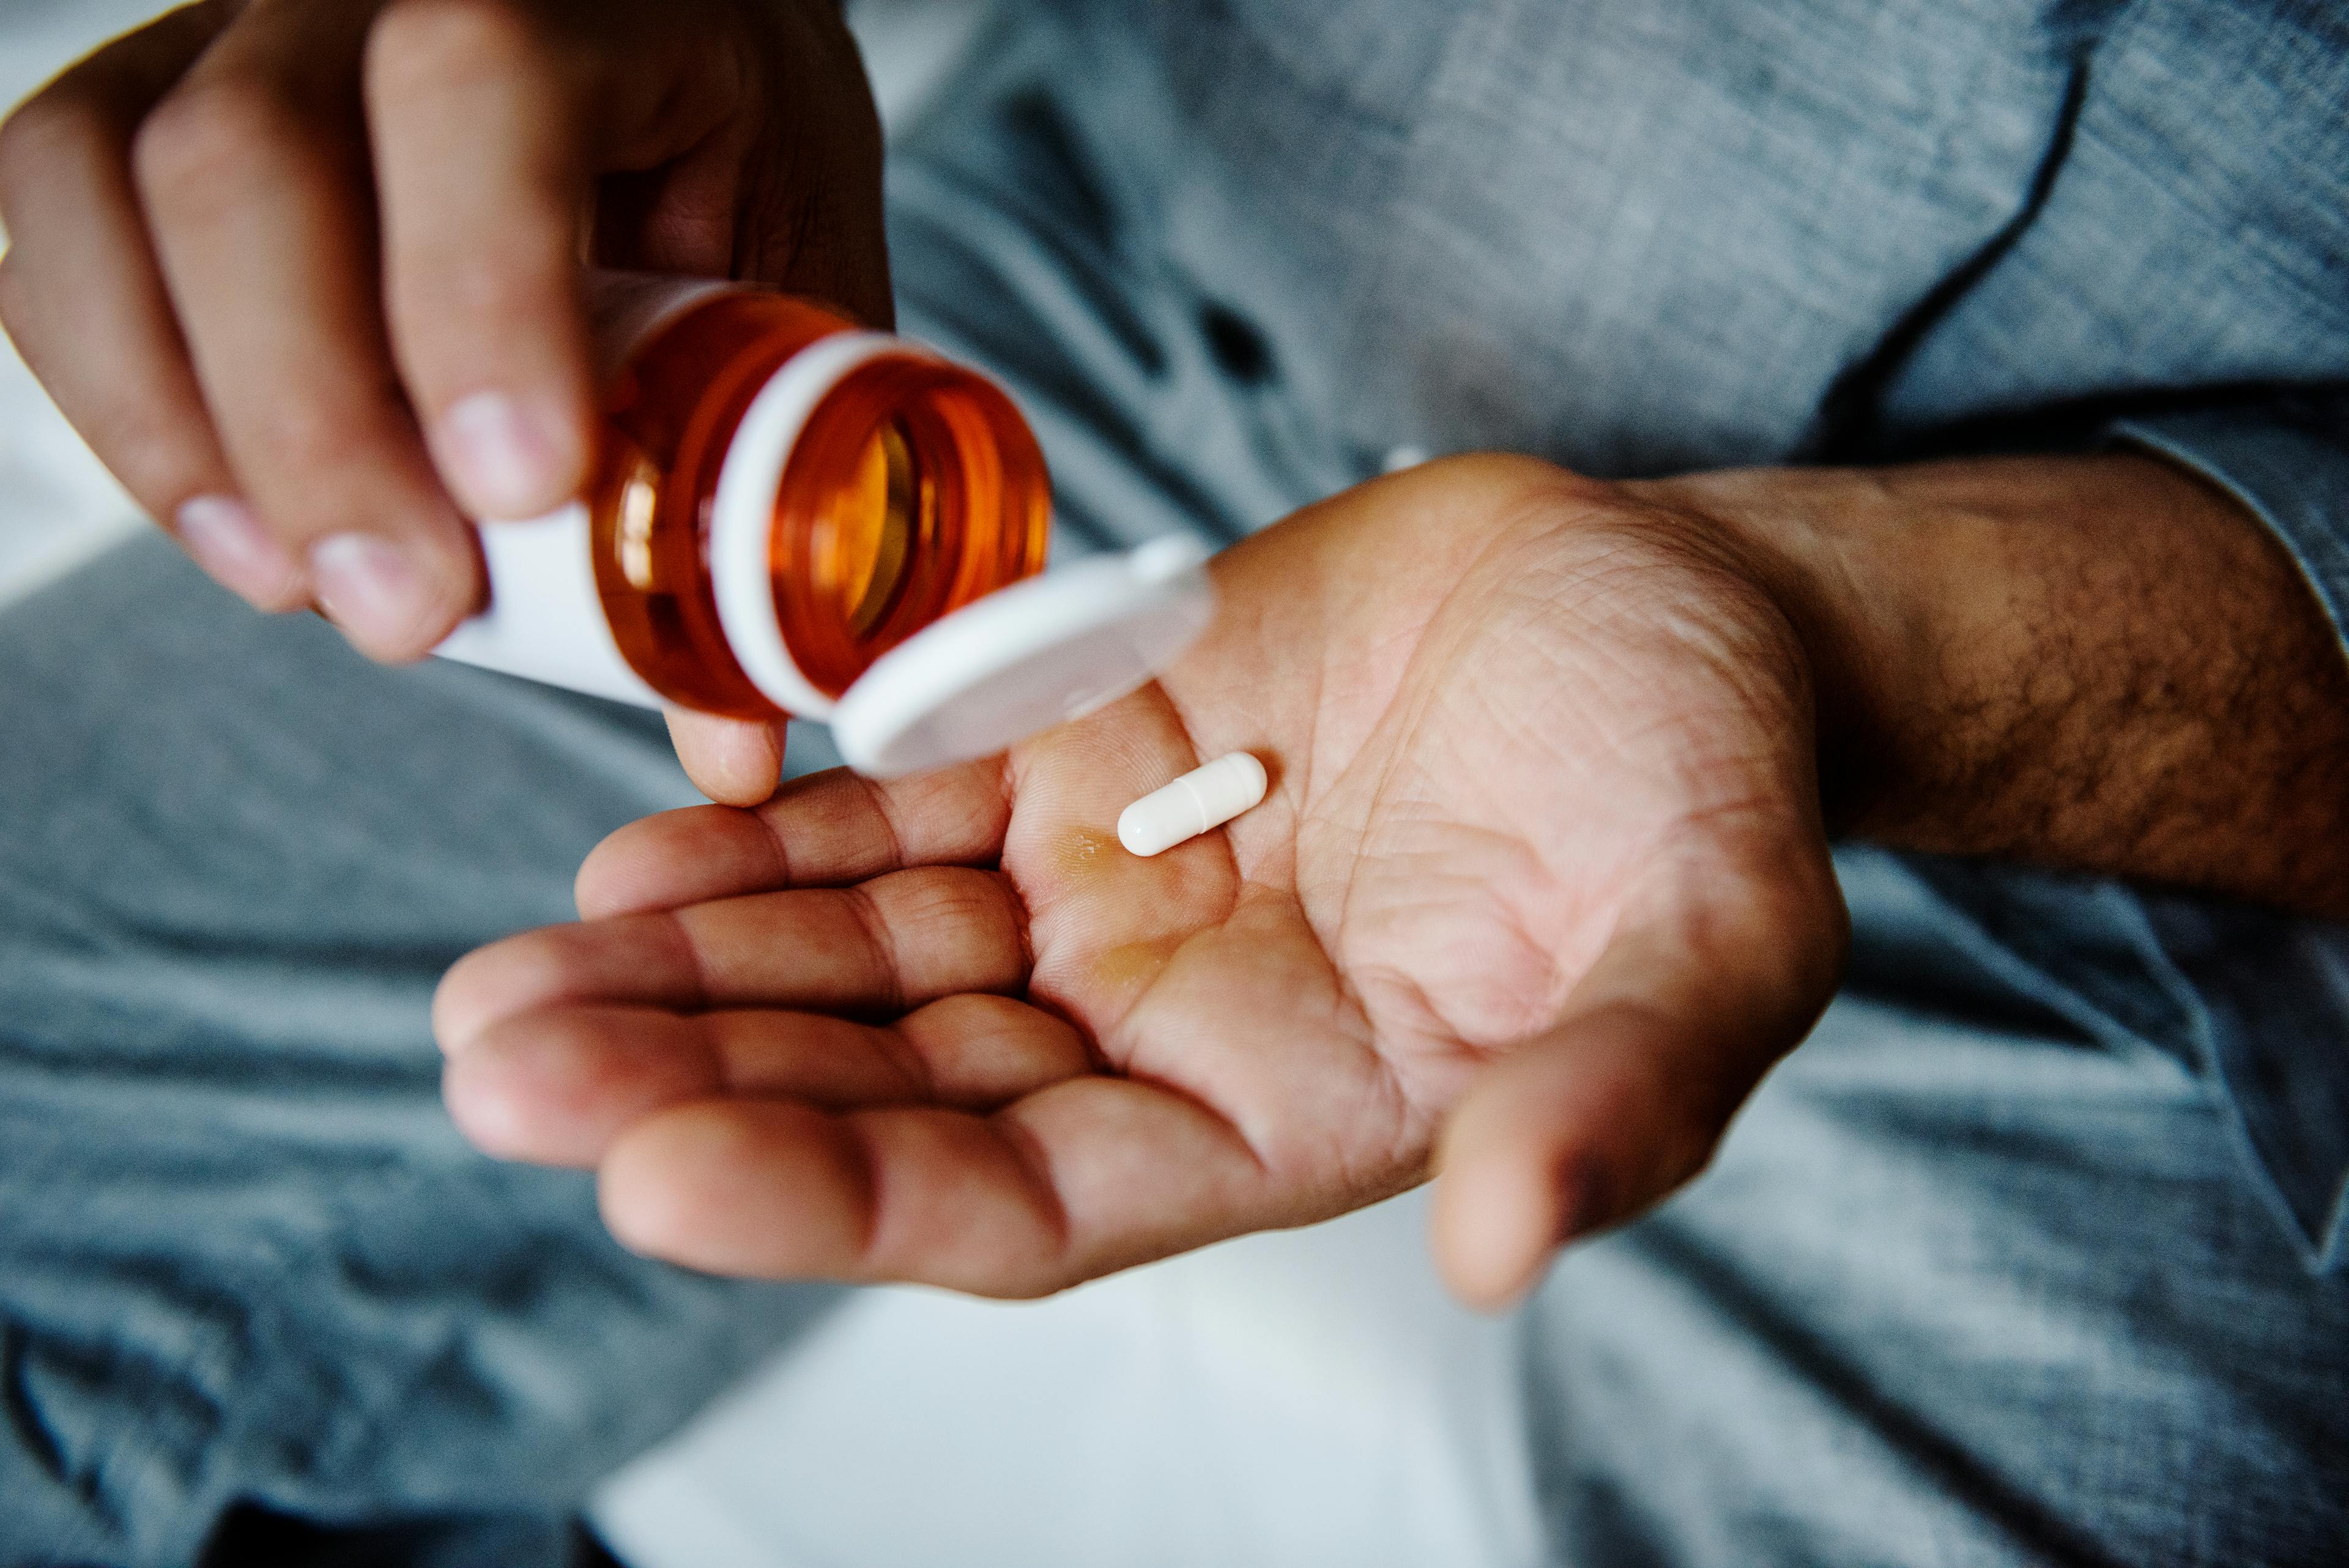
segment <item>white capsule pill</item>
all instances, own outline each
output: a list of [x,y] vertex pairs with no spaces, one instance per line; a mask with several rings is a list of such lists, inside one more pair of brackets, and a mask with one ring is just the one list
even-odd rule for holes
[[1137,857],[1152,857],[1229,821],[1257,805],[1268,791],[1268,775],[1262,763],[1249,753],[1238,752],[1218,758],[1128,805],[1118,820],[1118,835],[1123,846]]

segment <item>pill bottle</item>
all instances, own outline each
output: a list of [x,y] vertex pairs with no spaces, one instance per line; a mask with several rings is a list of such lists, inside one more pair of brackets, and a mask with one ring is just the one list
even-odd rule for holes
[[1000,746],[1135,686],[1203,628],[1213,604],[1196,547],[1173,540],[1042,582],[1050,517],[1050,479],[1036,441],[1008,395],[985,377],[898,336],[859,328],[823,305],[732,285],[600,273],[588,280],[603,401],[594,472],[578,502],[543,518],[480,527],[488,601],[435,651],[442,656],[619,701],[765,721],[788,717],[832,722],[844,755],[872,772],[906,772]]
[[[880,655],[958,607],[1042,569],[1050,519],[1049,476],[1035,441],[1010,400],[988,379],[893,335],[864,330],[819,304],[737,286],[604,273],[589,284],[604,388],[595,470],[577,505],[536,524],[490,524],[481,530],[493,618],[524,591],[548,588],[549,533],[592,567],[592,605],[581,601],[573,559],[572,602],[539,606],[532,649],[486,649],[486,626],[471,627],[441,652],[560,680],[549,659],[610,694],[743,718],[820,717]],[[572,621],[564,636],[546,637],[551,610]]]

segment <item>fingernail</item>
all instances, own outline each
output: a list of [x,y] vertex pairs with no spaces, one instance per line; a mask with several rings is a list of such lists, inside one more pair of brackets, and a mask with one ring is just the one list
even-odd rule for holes
[[298,569],[288,553],[264,529],[257,517],[243,503],[224,496],[202,496],[187,501],[175,516],[178,535],[189,553],[206,572],[225,587],[262,607],[277,607],[292,597],[298,585]]
[[451,479],[468,508],[482,518],[508,520],[524,518],[548,511],[563,500],[555,492],[562,481],[567,445],[553,424],[502,393],[481,392],[461,399],[445,413],[440,423],[441,451],[452,469]]
[[359,534],[342,534],[324,539],[312,547],[309,558],[319,606],[335,623],[372,651],[405,652],[424,618],[434,609],[436,598],[430,581],[406,552],[381,538]]

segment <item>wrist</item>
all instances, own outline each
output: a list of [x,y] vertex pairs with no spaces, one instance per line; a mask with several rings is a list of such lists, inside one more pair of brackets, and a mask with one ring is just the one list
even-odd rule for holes
[[2337,783],[2349,763],[2349,665],[2309,585],[2264,524],[2230,494],[2158,456],[2121,453],[1954,461],[1870,471],[1764,470],[1693,476],[1650,487],[1656,501],[1693,512],[1738,542],[1800,639],[1816,692],[1822,809],[1831,833],[1928,852],[1992,857],[2182,886],[2337,916],[2349,908],[2349,814]]
[[1873,471],[1784,468],[1719,471],[1640,483],[1631,488],[1651,502],[1700,517],[1727,543],[1793,628],[1807,668],[1814,702],[1822,818],[1833,837],[1868,831],[1873,823],[1903,815],[1901,801],[1926,770],[1920,759],[1905,755],[1897,697],[1922,685],[1914,668],[1926,638],[1909,618],[1907,594],[1888,591],[1889,582],[1915,577],[1920,564],[1899,559],[1909,542],[1893,522],[1902,509],[1882,476]]

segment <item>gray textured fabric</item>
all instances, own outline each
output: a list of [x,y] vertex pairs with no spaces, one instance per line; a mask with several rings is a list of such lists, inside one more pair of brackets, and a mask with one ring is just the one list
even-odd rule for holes
[[569,915],[571,874],[604,832],[690,796],[656,718],[449,665],[391,672],[365,664],[323,622],[254,617],[154,537],[124,548],[0,618],[0,1563],[188,1564],[219,1515],[240,1501],[326,1522],[544,1513],[555,1525],[593,1481],[689,1415],[740,1366],[810,1319],[829,1294],[718,1282],[629,1257],[602,1232],[588,1177],[493,1163],[466,1147],[443,1112],[426,1008],[440,971],[471,945]]
[[[1721,463],[2140,440],[2230,483],[2284,535],[2336,617],[2348,600],[2349,20],[2320,5],[1701,0],[1671,5],[1070,0],[1021,9],[891,167],[895,256],[908,326],[999,371],[1033,413],[1058,475],[1069,551],[1185,526],[1228,537],[1378,469],[1392,448],[1513,447],[1613,475]],[[462,671],[367,671],[316,628],[242,618],[155,548],[123,556],[0,620],[8,836],[0,850],[1,1561],[184,1562],[215,1508],[246,1495],[330,1519],[551,1511],[813,1310],[819,1297],[723,1286],[629,1262],[600,1237],[583,1182],[470,1157],[439,1117],[421,1006],[439,967],[474,940],[563,914],[575,858],[604,828],[679,794],[654,736],[610,711]],[[1572,1256],[1526,1319],[1529,1428],[1563,1563],[2322,1563],[2349,1540],[2349,1318],[2341,1263],[2349,1005],[2341,931],[2095,882],[1855,852],[1841,861],[1859,928],[1854,988],[1741,1121],[1716,1171],[1653,1220]]]
[[1978,929],[1951,882],[1886,856],[1847,852],[1838,867],[1862,940],[1847,992],[1743,1114],[1713,1169],[1650,1223],[1570,1255],[1541,1293],[1525,1326],[1528,1422],[1553,1562],[1628,1567],[1768,1563],[2100,1564],[2338,1563],[2349,1537],[2348,1291],[2313,1279],[2264,1192],[2246,1179],[2235,1127],[2196,1065],[2131,1038],[2084,996],[2050,996]]

